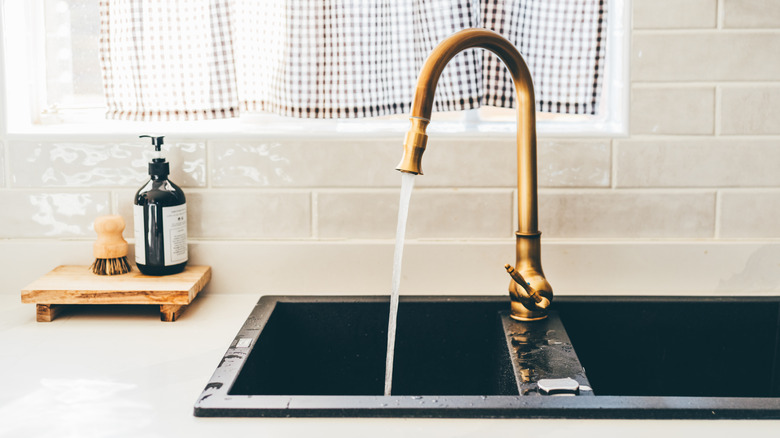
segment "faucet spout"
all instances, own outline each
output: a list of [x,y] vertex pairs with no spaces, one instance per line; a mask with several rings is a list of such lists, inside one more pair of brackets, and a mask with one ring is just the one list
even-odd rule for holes
[[411,116],[411,127],[406,136],[404,144],[404,152],[402,160],[396,169],[402,172],[422,175],[421,162],[423,153],[427,144],[427,138],[426,129],[430,119],[426,118]]
[[527,283],[521,286],[513,277],[509,287],[511,300],[512,318],[524,321],[540,320],[547,316],[547,308],[553,297],[552,288],[544,276],[541,265],[540,233],[538,228],[537,171],[536,144],[535,99],[531,74],[524,60],[513,44],[495,32],[484,29],[465,29],[454,34],[444,40],[434,49],[425,62],[420,72],[411,111],[411,127],[405,138],[403,158],[396,169],[402,172],[422,174],[421,163],[427,140],[426,128],[431,118],[435,90],[440,76],[448,62],[457,54],[469,48],[483,48],[496,54],[506,66],[512,76],[517,98],[517,158],[518,230],[516,234],[516,265],[513,272]]

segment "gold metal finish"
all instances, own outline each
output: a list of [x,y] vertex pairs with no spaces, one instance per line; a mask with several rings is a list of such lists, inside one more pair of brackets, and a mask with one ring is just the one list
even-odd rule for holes
[[422,175],[421,162],[422,156],[427,144],[427,139],[426,128],[430,120],[429,118],[413,117],[411,119],[411,127],[406,136],[404,144],[404,153],[401,161],[398,166],[398,170],[408,173]]
[[510,274],[513,278],[509,287],[511,299],[512,318],[523,321],[539,320],[547,316],[546,310],[553,298],[552,288],[544,276],[541,265],[540,233],[538,229],[538,217],[535,112],[535,101],[532,80],[529,69],[517,49],[507,40],[495,32],[483,29],[465,29],[445,39],[432,51],[420,72],[411,112],[411,127],[404,144],[404,155],[397,170],[421,175],[421,159],[427,143],[426,128],[431,118],[435,90],[440,76],[446,65],[457,53],[470,48],[483,48],[496,54],[503,62],[512,76],[517,96],[517,109],[518,230],[516,234],[516,266]]
[[[532,288],[528,282],[509,264],[505,264],[505,268],[517,285],[521,286],[521,289],[517,289],[515,285],[515,292],[517,296],[513,296],[517,301],[526,302],[541,309],[545,309],[550,306],[550,301],[546,298],[540,295],[539,292]],[[512,287],[509,293],[513,293]]]

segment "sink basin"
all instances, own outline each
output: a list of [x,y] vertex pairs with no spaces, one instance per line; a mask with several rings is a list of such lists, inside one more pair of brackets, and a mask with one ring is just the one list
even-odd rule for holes
[[[379,395],[383,394],[387,335],[388,302],[380,298],[355,302],[277,302],[259,340],[229,393],[237,395],[318,395],[323,396],[346,395]],[[501,325],[494,306],[483,303],[415,303],[407,304],[399,313],[396,350],[394,394],[401,395],[435,394],[440,395],[511,395],[514,384]]]
[[[549,319],[525,324],[508,318],[509,297],[400,297],[392,396],[383,395],[389,297],[265,297],[254,308],[195,404],[196,416],[355,416],[622,418],[780,418],[780,298],[711,298],[557,297]],[[565,392],[568,397],[542,394],[548,379],[569,379],[580,389]]]
[[619,300],[602,298],[573,298],[556,303],[578,355],[586,368],[588,377],[599,395],[630,396],[722,397],[758,398],[780,397],[780,334],[779,303],[778,299],[624,298]]

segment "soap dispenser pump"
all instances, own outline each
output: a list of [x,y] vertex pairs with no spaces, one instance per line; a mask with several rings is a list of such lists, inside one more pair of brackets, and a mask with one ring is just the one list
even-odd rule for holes
[[149,180],[135,194],[134,207],[135,262],[141,272],[146,275],[167,275],[182,272],[188,260],[187,229],[187,210],[184,192],[168,178],[170,166],[162,154],[163,136],[142,135],[138,138],[150,138],[155,151],[154,155],[148,166]]

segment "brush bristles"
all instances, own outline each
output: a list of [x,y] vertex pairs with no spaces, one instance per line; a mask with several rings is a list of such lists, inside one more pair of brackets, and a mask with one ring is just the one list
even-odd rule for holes
[[131,271],[130,265],[126,257],[119,258],[103,259],[97,258],[90,268],[93,273],[99,275],[118,275],[127,273]]

